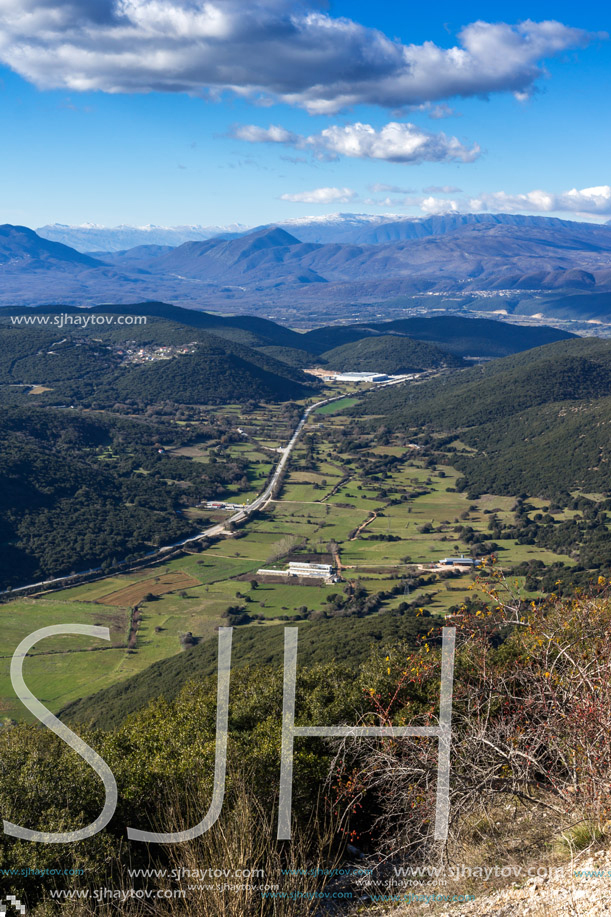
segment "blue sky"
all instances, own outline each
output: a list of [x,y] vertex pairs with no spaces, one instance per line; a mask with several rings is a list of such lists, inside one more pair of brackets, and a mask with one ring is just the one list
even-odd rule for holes
[[54,6],[53,0],[0,0],[0,120],[2,125],[0,221],[36,226],[48,223],[249,225],[335,211],[420,215],[457,210],[521,212],[600,220],[611,219],[609,85],[611,73],[611,42],[604,35],[608,20],[601,5],[557,3],[437,3],[418,9],[412,4],[343,2],[315,6],[282,0],[70,0]]

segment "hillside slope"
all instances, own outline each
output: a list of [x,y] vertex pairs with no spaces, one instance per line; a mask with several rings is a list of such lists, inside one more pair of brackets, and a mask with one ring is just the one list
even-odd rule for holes
[[393,334],[406,335],[413,339],[428,342],[459,357],[501,357],[560,340],[571,339],[576,335],[547,326],[516,325],[495,320],[446,315],[430,317],[416,317],[384,322],[319,327],[302,335],[304,348],[320,354],[332,348],[373,336]]
[[396,335],[381,335],[369,337],[352,343],[347,343],[323,353],[322,357],[330,368],[343,371],[383,372],[393,374],[417,372],[438,368],[445,366],[456,367],[463,365],[463,360],[441,350],[436,345]]
[[[69,722],[94,725],[107,730],[119,725],[127,716],[140,710],[157,697],[174,700],[188,681],[216,673],[218,660],[217,640],[209,640],[176,656],[157,662],[139,674],[106,690],[67,705],[60,715]],[[382,649],[399,641],[414,642],[418,634],[427,632],[438,619],[428,617],[418,618],[411,616],[396,617],[386,615],[357,619],[336,619],[318,622],[301,622],[299,629],[299,664],[306,666],[338,659],[351,665],[355,673],[375,647]],[[232,667],[236,669],[248,666],[271,665],[281,668],[284,656],[284,625],[249,628],[235,631],[232,655]]]
[[358,413],[374,414],[378,425],[382,416],[389,428],[405,431],[408,436],[424,431],[434,436],[430,441],[451,444],[455,439],[470,449],[452,447],[451,463],[461,470],[470,493],[528,493],[557,498],[576,488],[605,493],[609,491],[608,465],[611,452],[611,342],[597,339],[576,339],[552,344],[418,385],[404,385],[372,394],[359,406]]
[[270,356],[248,348],[243,348],[215,336],[200,334],[196,352],[175,359],[128,369],[113,381],[110,388],[121,398],[135,398],[151,403],[168,400],[183,404],[215,404],[241,402],[245,400],[262,399],[269,401],[281,401],[303,397],[313,389],[298,369],[294,369]]
[[171,444],[189,440],[193,433],[162,423],[143,422],[96,413],[28,408],[4,408],[0,416],[0,578],[5,585],[16,585],[99,566],[116,560],[149,552],[152,547],[192,533],[197,525],[175,510],[217,491],[223,481],[238,480],[244,470],[232,462],[205,463],[173,458],[158,453],[159,440]]
[[[34,326],[0,325],[0,395],[11,400],[27,389],[16,389],[15,385],[48,387],[50,391],[40,394],[43,403],[61,404],[78,402],[106,407],[125,401],[147,404],[170,401],[182,404],[206,403],[210,404],[243,402],[255,399],[282,401],[301,397],[316,390],[316,384],[299,370],[300,362],[288,363],[265,351],[262,341],[274,339],[273,329],[278,328],[278,341],[294,334],[269,323],[273,330],[264,338],[230,325],[228,339],[207,331],[208,317],[204,312],[200,327],[160,318],[139,326],[90,326],[96,330],[84,333],[79,325],[65,325],[62,331]],[[154,359],[139,365],[125,361],[125,349],[189,345],[190,353],[172,353],[172,359]],[[260,350],[233,339],[234,332],[259,345]]]

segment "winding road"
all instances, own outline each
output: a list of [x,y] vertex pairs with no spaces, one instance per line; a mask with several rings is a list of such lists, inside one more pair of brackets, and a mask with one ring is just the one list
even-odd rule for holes
[[[244,522],[254,512],[265,507],[270,501],[286,467],[292,452],[311,413],[321,406],[345,398],[345,393],[315,403],[306,408],[287,445],[282,451],[282,455],[266,487],[253,502],[241,509],[229,518],[185,539],[162,547],[142,557],[131,565],[153,561],[166,553],[207,538],[228,534],[227,525],[231,523],[236,524]],[[52,588],[79,578],[103,573],[105,577],[113,575],[112,571],[103,571],[100,567],[10,589],[1,591],[0,595],[13,594],[32,589]]]

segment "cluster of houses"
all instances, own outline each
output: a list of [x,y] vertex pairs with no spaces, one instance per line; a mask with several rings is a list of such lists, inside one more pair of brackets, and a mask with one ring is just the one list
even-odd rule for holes
[[122,357],[124,363],[138,364],[171,359],[177,356],[187,354],[194,353],[198,346],[198,342],[192,342],[182,345],[141,346],[135,342],[128,342],[127,344],[117,348],[115,352]]

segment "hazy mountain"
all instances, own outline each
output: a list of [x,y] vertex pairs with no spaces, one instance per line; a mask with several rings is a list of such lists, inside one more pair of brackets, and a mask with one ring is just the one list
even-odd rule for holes
[[336,213],[326,215],[297,218],[257,227],[257,229],[268,228],[273,225],[279,226],[302,241],[323,244],[332,242],[347,243],[376,243],[376,231],[382,232],[383,227],[399,222],[404,223],[415,223],[418,218],[411,218],[407,219],[399,215],[379,215],[348,213]]
[[0,302],[29,304],[52,301],[73,304],[161,299],[227,312],[256,312],[297,326],[321,324],[326,321],[405,315],[406,308],[424,312],[439,308],[456,312],[475,304],[474,311],[505,311],[567,319],[609,321],[611,317],[611,227],[545,218],[483,214],[442,216],[421,220],[369,225],[368,233],[410,233],[416,237],[373,243],[304,242],[278,225],[237,236],[185,243],[173,249],[146,246],[109,255],[104,262],[49,241],[22,227],[3,227],[5,252],[1,270]]
[[474,225],[543,229],[552,228],[555,234],[583,232],[586,238],[590,233],[595,235],[600,224],[588,223],[545,217],[516,214],[499,214],[485,213],[475,214],[451,213],[426,217],[405,217],[398,215],[375,215],[338,213],[319,217],[304,217],[268,225],[277,225],[304,242],[313,242],[323,244],[337,242],[363,245],[376,244],[435,236],[441,236]]
[[302,242],[278,226],[264,229],[232,239],[188,243],[149,263],[149,269],[227,284],[325,281],[336,283],[377,282],[397,291],[472,289],[552,289],[560,287],[587,289],[595,287],[598,279],[606,285],[611,283],[611,230],[607,227],[553,220],[531,223],[518,218],[512,222],[476,217],[471,218],[439,217],[418,225],[426,233],[420,237],[376,245]]
[[85,224],[77,226],[55,223],[40,227],[36,231],[41,237],[62,243],[84,252],[102,251],[109,252],[123,252],[129,248],[145,245],[162,245],[177,246],[187,241],[196,240],[205,240],[224,233],[236,234],[244,231],[248,228],[241,224],[233,224],[226,226],[180,226],[168,227],[152,225],[138,226],[121,225],[114,227],[106,227],[93,224]]
[[397,222],[419,222],[418,218],[407,220],[397,215],[378,215],[338,213],[324,216],[313,216],[257,227],[251,227],[237,223],[221,226],[189,225],[168,227],[153,225],[139,226],[123,225],[107,227],[94,224],[68,225],[59,223],[43,225],[35,231],[44,238],[62,243],[84,252],[111,252],[124,253],[130,248],[152,245],[176,247],[190,241],[204,241],[217,236],[230,237],[277,225],[296,235],[301,241],[328,242],[376,242],[375,238],[366,238],[366,229]]
[[71,266],[82,267],[92,267],[101,266],[102,262],[92,257],[84,255],[65,245],[45,240],[27,227],[4,224],[0,226],[0,272],[19,272],[43,269],[48,270],[57,269],[61,270]]
[[319,247],[303,243],[279,227],[272,227],[230,239],[214,239],[207,242],[192,242],[182,245],[156,260],[149,266],[152,270],[179,274],[204,280],[225,283],[247,282],[266,283],[279,281],[299,283],[324,282],[325,278],[305,264],[304,260]]
[[601,224],[583,223],[538,216],[503,214],[449,214],[427,217],[406,217],[396,214],[377,215],[354,213],[337,213],[318,216],[309,216],[252,227],[237,223],[221,226],[189,225],[168,227],[153,225],[139,226],[123,225],[107,227],[94,224],[70,225],[58,223],[45,225],[35,230],[41,237],[70,246],[79,251],[91,253],[126,253],[127,249],[144,246],[165,246],[176,247],[190,241],[203,241],[220,236],[227,238],[276,226],[284,229],[302,242],[360,244],[378,244],[444,234],[473,223],[525,227],[553,225],[556,232],[580,225],[585,232],[594,231]]
[[114,265],[123,269],[136,269],[145,268],[155,259],[172,251],[174,247],[170,245],[166,245],[146,244],[120,251],[91,251],[91,256],[108,264]]

